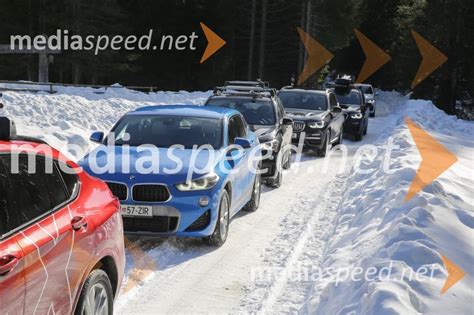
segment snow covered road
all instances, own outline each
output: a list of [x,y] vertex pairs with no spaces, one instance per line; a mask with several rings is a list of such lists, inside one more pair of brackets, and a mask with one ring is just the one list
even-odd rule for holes
[[[240,213],[231,222],[228,242],[222,247],[217,249],[206,246],[200,240],[186,239],[131,240],[128,244],[126,280],[116,304],[116,314],[210,313],[239,313],[386,314],[447,313],[466,314],[472,312],[474,246],[472,239],[474,229],[473,188],[474,125],[446,115],[427,101],[413,100],[394,92],[381,92],[378,102],[377,117],[370,119],[368,133],[362,142],[343,141],[347,151],[347,159],[343,150],[335,150],[326,160],[306,154],[285,173],[283,185],[278,189],[264,188],[260,208],[254,213]],[[17,122],[19,133],[42,137],[60,150],[66,144],[76,144],[84,153],[93,146],[87,139],[91,131],[109,129],[122,114],[143,105],[183,103],[202,104],[209,92],[152,93],[148,94],[118,89],[99,91],[90,89],[62,88],[57,94],[17,92],[4,92],[5,113]],[[458,162],[408,203],[403,200],[420,161],[419,154],[403,119],[406,115],[437,139],[458,157]],[[392,264],[396,274],[404,267],[416,268],[433,264],[441,267],[434,280],[413,281],[405,278],[395,281],[382,280],[333,283],[325,276],[316,280],[306,277],[316,270],[339,267],[380,267]],[[439,291],[447,277],[442,255],[449,257],[466,272],[466,276],[440,299]],[[382,172],[383,147],[392,139],[398,147],[392,154],[392,174]],[[356,154],[362,145],[372,145],[380,151],[371,161],[361,163]],[[369,171],[364,174],[355,174],[356,165]],[[82,156],[81,152],[66,152],[76,160]]]

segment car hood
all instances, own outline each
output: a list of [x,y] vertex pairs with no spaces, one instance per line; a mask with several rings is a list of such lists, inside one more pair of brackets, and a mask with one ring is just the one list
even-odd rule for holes
[[315,110],[295,109],[285,109],[287,116],[295,120],[323,120],[324,118],[327,114],[327,112],[323,111]]
[[93,176],[98,177],[104,180],[117,181],[128,181],[132,179],[138,182],[143,182],[176,183],[184,181],[188,178],[188,174],[192,174],[193,178],[199,177],[214,170],[217,165],[224,154],[223,150],[203,150],[181,149],[156,148],[152,151],[144,148],[115,146],[112,147],[100,146],[82,159],[79,164],[87,172]]
[[271,140],[276,137],[277,131],[278,130],[277,126],[273,125],[249,125],[249,127],[255,134],[258,138],[260,143],[266,142]]

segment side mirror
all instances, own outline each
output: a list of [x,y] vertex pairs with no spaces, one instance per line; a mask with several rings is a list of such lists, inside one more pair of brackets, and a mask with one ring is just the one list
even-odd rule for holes
[[100,132],[95,132],[91,134],[90,139],[92,141],[98,143],[102,143],[102,142],[104,138],[104,133],[99,131]]
[[10,140],[16,136],[16,128],[14,122],[9,119],[6,117],[0,117],[0,140],[2,140],[6,141]]
[[332,109],[332,112],[335,113],[340,113],[342,112],[342,108],[338,106],[334,106]]
[[247,139],[238,137],[234,139],[234,145],[242,147],[244,149],[250,148],[251,146],[251,142]]
[[293,125],[293,120],[291,118],[285,117],[282,120],[282,124],[285,125]]

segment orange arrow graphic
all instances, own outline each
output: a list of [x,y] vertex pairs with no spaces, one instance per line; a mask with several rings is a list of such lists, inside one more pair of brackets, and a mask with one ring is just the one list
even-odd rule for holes
[[201,21],[200,25],[205,35],[208,42],[208,44],[204,53],[200,61],[201,65],[203,63],[210,57],[226,44],[226,42],[213,31],[203,23]]
[[409,200],[420,191],[430,184],[434,180],[455,163],[457,162],[457,157],[449,151],[421,128],[408,118],[405,118],[405,122],[408,127],[417,147],[422,159],[421,163],[412,182],[408,192],[405,198],[405,202]]
[[465,276],[465,272],[457,265],[455,264],[446,257],[445,256],[441,256],[443,262],[446,267],[448,274],[448,276],[442,289],[441,290],[441,295],[443,294],[459,281]]
[[423,59],[420,65],[417,73],[411,85],[412,89],[444,63],[449,59],[419,34],[416,31],[412,30],[412,34],[418,47]]
[[331,60],[334,56],[328,50],[317,41],[308,34],[302,29],[298,27],[297,30],[299,34],[300,38],[303,43],[308,54],[308,59],[298,80],[298,85],[303,83],[317,71],[323,66]]
[[356,35],[359,41],[366,56],[366,59],[356,81],[358,83],[362,83],[384,65],[391,60],[391,57],[383,50],[368,38],[362,33],[356,29],[354,29]]

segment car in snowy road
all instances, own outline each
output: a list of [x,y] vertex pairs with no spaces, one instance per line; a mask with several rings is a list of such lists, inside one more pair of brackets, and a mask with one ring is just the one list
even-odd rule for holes
[[228,81],[224,87],[215,87],[214,94],[209,97],[206,103],[207,106],[214,106],[233,109],[242,113],[251,130],[257,134],[262,147],[262,156],[263,154],[262,168],[266,171],[262,175],[262,179],[270,187],[277,188],[282,185],[283,177],[283,169],[289,169],[291,165],[291,139],[293,131],[293,120],[285,115],[284,107],[274,89],[268,87],[268,83],[260,81]]
[[378,93],[374,92],[374,88],[369,84],[354,84],[354,87],[358,88],[364,95],[366,103],[368,106],[369,112],[369,116],[371,117],[375,117],[376,109],[376,102],[375,97]]
[[[343,134],[343,126],[345,118],[341,108],[338,104],[335,94],[329,90],[323,91],[298,89],[292,88],[286,88],[279,91],[278,95],[282,102],[287,115],[293,119],[293,133],[292,140],[294,144],[304,140],[304,146],[315,151],[318,156],[324,157],[331,147],[335,145],[342,144]],[[305,138],[300,139],[303,133]]]
[[361,141],[364,135],[366,135],[368,130],[369,112],[367,109],[367,104],[363,93],[358,89],[353,86],[351,79],[347,79],[344,77],[336,79],[335,87],[328,90],[335,94],[340,107],[342,108],[346,118],[344,125],[344,133],[352,137],[356,141]]
[[[231,218],[242,209],[254,211],[259,207],[261,189],[259,168],[261,161],[261,153],[258,140],[248,127],[243,117],[238,111],[214,107],[172,105],[170,106],[152,106],[140,108],[125,115],[118,122],[106,138],[103,132],[92,133],[91,140],[104,144],[86,156],[80,163],[88,172],[106,181],[111,189],[121,202],[125,233],[130,235],[149,236],[171,235],[204,238],[210,245],[219,246],[226,241]],[[94,169],[94,164],[103,165],[108,161],[113,161],[113,167],[109,171],[100,173]]]
[[105,183],[82,172],[79,167],[42,141],[31,138],[16,136],[14,124],[5,117],[0,117],[0,290],[1,312],[7,314],[47,314],[52,312],[59,314],[112,314],[114,300],[120,289],[125,267],[125,255],[123,231],[119,202],[112,194]]

